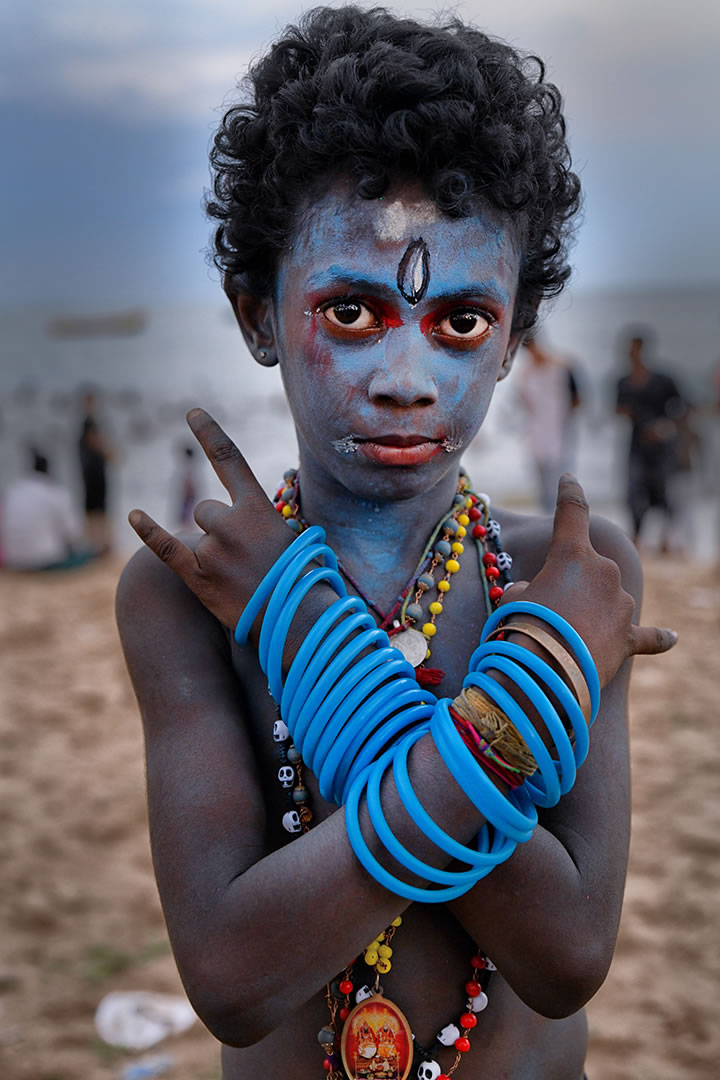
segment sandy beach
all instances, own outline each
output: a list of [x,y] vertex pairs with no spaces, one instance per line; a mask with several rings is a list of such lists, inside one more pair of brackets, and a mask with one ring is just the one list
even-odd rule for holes
[[[109,560],[79,572],[40,576],[4,574],[0,580],[0,862],[0,1077],[12,1080],[111,1080],[140,1055],[108,1047],[96,1035],[92,1018],[100,999],[112,990],[180,991],[154,885],[147,838],[140,725],[113,621],[113,597],[121,562]],[[717,912],[720,907],[720,742],[718,668],[720,584],[710,568],[648,557],[644,621],[677,628],[682,640],[670,656],[637,660],[633,679],[631,721],[634,776],[634,816],[630,871],[619,943],[610,976],[589,1007],[591,1046],[587,1067],[590,1080],[715,1080],[720,1074],[720,935]],[[170,1057],[169,1080],[219,1080],[218,1047],[199,1022],[185,1034],[167,1039],[157,1050]]]

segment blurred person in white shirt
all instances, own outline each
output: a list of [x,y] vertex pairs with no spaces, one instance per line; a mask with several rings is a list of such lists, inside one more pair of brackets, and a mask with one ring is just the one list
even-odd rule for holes
[[522,371],[518,389],[519,400],[523,409],[527,446],[535,471],[538,502],[543,513],[554,513],[558,481],[563,472],[574,470],[575,444],[575,430],[572,422],[573,414],[581,405],[578,384],[569,362],[548,349],[535,337],[523,343],[529,362]]
[[83,525],[69,491],[49,475],[49,465],[46,457],[33,450],[32,454],[33,472],[10,485],[3,496],[0,517],[0,557],[5,568],[17,570],[38,570],[70,567],[84,564],[92,555],[83,546]]

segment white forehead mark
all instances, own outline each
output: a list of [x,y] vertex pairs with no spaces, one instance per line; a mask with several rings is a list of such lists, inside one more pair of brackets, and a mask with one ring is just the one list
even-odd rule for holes
[[443,214],[430,199],[408,201],[398,198],[386,203],[378,203],[378,211],[374,223],[374,229],[377,239],[381,241],[397,242],[413,234],[417,235],[422,225],[437,223],[443,219]]
[[424,291],[425,277],[423,262],[421,256],[414,259],[413,274],[413,291],[415,294],[419,294]]

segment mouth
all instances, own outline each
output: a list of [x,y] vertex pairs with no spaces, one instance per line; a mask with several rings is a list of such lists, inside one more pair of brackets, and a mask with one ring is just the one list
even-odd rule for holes
[[430,436],[426,434],[384,434],[365,437],[356,435],[348,436],[334,444],[336,449],[344,453],[360,452],[365,457],[378,464],[389,466],[411,466],[425,463],[444,449],[447,441],[444,436]]

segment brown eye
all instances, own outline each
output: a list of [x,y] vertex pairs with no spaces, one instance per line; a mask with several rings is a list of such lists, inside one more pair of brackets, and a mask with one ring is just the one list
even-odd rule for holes
[[369,330],[378,324],[375,316],[361,301],[349,300],[334,303],[323,310],[323,315],[332,325],[349,328],[355,330]]
[[473,340],[482,336],[490,326],[490,321],[478,311],[471,309],[467,309],[454,312],[441,320],[436,327],[436,332],[446,337],[467,340]]

